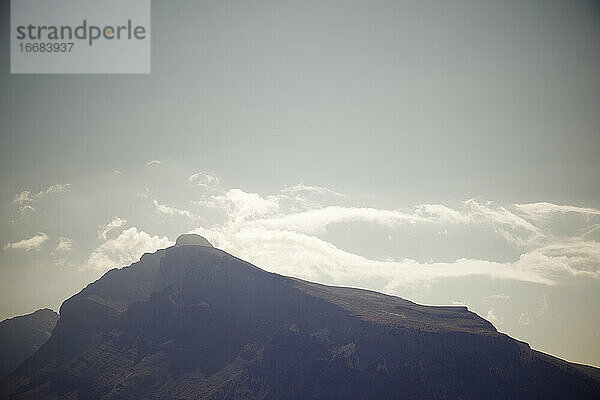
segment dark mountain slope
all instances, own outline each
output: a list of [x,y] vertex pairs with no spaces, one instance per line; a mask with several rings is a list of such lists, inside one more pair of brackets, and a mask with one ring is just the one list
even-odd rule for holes
[[21,362],[28,358],[40,348],[48,339],[51,335],[52,330],[59,318],[58,314],[49,309],[41,309],[29,314],[12,318],[0,322],[0,376],[6,375],[13,371]]
[[50,340],[1,384],[4,397],[17,399],[74,398],[85,399],[412,399],[591,399],[600,397],[600,381],[583,368],[531,350],[528,345],[497,332],[491,324],[463,307],[435,307],[423,306],[395,297],[364,290],[325,286],[269,273],[219,250],[189,238],[173,247],[142,257],[140,262],[123,269],[109,271],[105,276],[65,302],[61,308],[61,318]]

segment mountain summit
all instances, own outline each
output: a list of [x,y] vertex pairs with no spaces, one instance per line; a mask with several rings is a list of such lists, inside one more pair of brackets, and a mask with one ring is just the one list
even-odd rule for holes
[[201,236],[196,234],[182,234],[177,238],[175,246],[192,245],[211,247],[213,247],[211,243],[208,240]]
[[1,396],[17,399],[396,399],[596,399],[600,397],[600,374],[598,369],[572,364],[533,350],[526,344],[500,333],[487,321],[463,307],[436,307],[419,305],[404,299],[366,290],[322,285],[267,272],[212,246],[200,236],[183,235],[175,246],[143,256],[140,261],[124,268],[112,270],[63,303],[58,323],[49,340],[11,375],[0,380]]

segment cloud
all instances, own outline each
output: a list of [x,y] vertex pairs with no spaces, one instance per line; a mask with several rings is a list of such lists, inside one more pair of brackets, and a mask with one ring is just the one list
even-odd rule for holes
[[546,295],[547,294],[543,294],[541,301],[541,305],[537,313],[537,317],[540,318],[544,316],[549,309],[550,305],[549,301]]
[[582,238],[587,239],[593,239],[594,235],[599,234],[600,232],[600,224],[593,224],[595,225],[588,226],[582,229],[583,233],[581,235]]
[[16,195],[12,203],[18,205],[21,213],[25,213],[27,211],[37,211],[36,208],[31,205],[33,203],[41,200],[50,194],[56,194],[60,193],[64,191],[72,185],[69,184],[56,184],[50,186],[44,190],[39,191],[37,194],[31,192],[27,190],[22,191]]
[[[471,276],[485,276],[492,279],[513,280],[545,285],[555,285],[567,278],[600,278],[600,244],[580,237],[561,239],[512,211],[512,207],[471,199],[462,203],[462,207],[453,208],[440,204],[424,204],[396,210],[342,205],[348,198],[323,188],[297,185],[282,189],[279,194],[263,196],[236,188],[212,195],[207,201],[224,212],[224,220],[211,226],[200,227],[194,231],[210,239],[215,245],[271,271],[325,283],[365,287],[397,294],[410,285],[423,285],[441,279]],[[342,249],[324,239],[323,235],[330,224],[348,224],[362,222],[402,231],[405,226],[424,225],[433,227],[435,232],[444,232],[444,237],[449,236],[449,226],[458,226],[467,231],[477,228],[483,228],[495,234],[497,238],[520,250],[520,256],[512,261],[495,261],[491,259],[460,258],[450,262],[418,262],[409,258],[397,259],[382,257],[385,261],[365,257]],[[335,200],[333,205],[322,206],[319,202],[319,195],[328,201]],[[508,300],[508,296],[498,294],[488,297],[494,300]],[[316,195],[309,201],[298,193]]]
[[67,252],[72,250],[73,245],[74,241],[72,239],[65,237],[59,237],[57,246],[55,250],[57,252]]
[[212,200],[206,200],[199,204],[220,207],[226,212],[230,222],[277,230],[291,230],[311,234],[323,233],[326,227],[332,224],[360,222],[371,223],[395,229],[407,224],[414,225],[419,224],[436,225],[441,235],[447,236],[446,226],[455,225],[476,227],[481,226],[491,230],[500,238],[517,247],[524,248],[541,241],[545,236],[541,229],[502,206],[497,206],[490,202],[483,204],[474,199],[463,202],[463,210],[455,209],[439,204],[425,204],[403,209],[390,210],[368,207],[359,207],[336,205],[321,206],[317,200],[295,195],[299,193],[326,195],[332,194],[339,200],[345,197],[325,188],[297,185],[282,189],[281,194],[263,197],[256,193],[249,193],[239,189],[231,189],[221,195],[213,196]]
[[384,226],[395,227],[405,224],[413,224],[419,222],[429,222],[427,219],[418,215],[411,215],[398,211],[369,208],[363,208],[330,206],[312,210],[269,218],[257,219],[250,223],[254,226],[260,226],[266,229],[287,229],[307,233],[318,233],[323,231],[328,225],[336,223],[363,222],[368,222]]
[[495,294],[493,295],[487,296],[486,299],[495,300],[510,300],[510,296],[502,294]]
[[600,211],[594,208],[573,206],[569,205],[559,205],[547,202],[537,202],[539,203],[519,204],[512,205],[519,211],[529,218],[538,221],[552,217],[555,214],[559,214],[576,213],[581,214],[588,218],[594,216],[600,216]]
[[32,206],[28,205],[24,205],[19,208],[20,212],[23,214],[28,211],[32,212],[36,212],[38,210]]
[[[267,229],[286,229],[308,233],[318,233],[323,231],[328,225],[337,223],[366,222],[394,228],[402,225],[422,223],[435,224],[449,223],[460,224],[468,224],[471,220],[457,211],[442,205],[420,205],[410,209],[398,210],[389,210],[367,207],[329,206],[322,207],[313,202],[308,202],[305,197],[289,197],[289,194],[305,193],[332,194],[337,197],[343,196],[325,188],[296,185],[298,186],[283,188],[284,195],[263,197],[256,193],[247,193],[240,189],[231,189],[224,194],[216,197],[217,203],[228,212],[229,219],[238,223],[247,223]],[[288,210],[283,207],[284,200],[291,200],[301,203],[287,204]]]
[[[567,212],[584,212],[593,214],[594,209],[570,206],[557,206],[550,203],[502,204],[474,199],[451,205],[430,203],[394,209],[388,209],[374,206],[364,199],[357,199],[324,187],[301,184],[285,187],[273,194],[251,193],[238,188],[224,188],[218,177],[204,172],[199,172],[184,178],[189,194],[189,183],[203,188],[201,200],[191,201],[189,210],[162,203],[147,192],[144,196],[150,203],[155,214],[170,217],[177,217],[202,224],[195,231],[205,236],[217,246],[270,271],[331,284],[365,287],[398,295],[415,286],[421,287],[442,279],[481,276],[493,279],[522,281],[542,285],[557,285],[572,279],[600,279],[600,243],[592,240],[598,220],[570,231],[579,233],[575,236],[559,232],[560,224],[542,223],[529,215],[544,213],[550,217]],[[111,221],[98,227],[98,238],[107,241],[97,248],[85,264],[90,268],[103,269],[133,261],[130,251],[119,240],[129,229],[110,239],[110,232],[126,226],[127,220],[115,216]],[[412,246],[413,236],[424,232],[432,237],[429,262],[415,260],[400,254],[394,257],[389,255],[390,246],[410,235],[406,246]],[[468,242],[473,239],[473,247],[486,240],[483,247],[508,249],[513,252],[506,258],[495,259],[500,252],[492,251],[463,254],[452,253],[452,259],[437,254],[435,246],[451,246],[455,240]],[[338,236],[344,231],[360,240],[362,235],[382,235],[375,237],[365,237],[365,244],[380,239],[380,248],[366,256],[343,246],[353,241],[340,240]],[[37,195],[22,191],[14,200],[15,204],[29,205]],[[508,295],[494,294],[485,299],[497,301],[508,300]],[[54,193],[63,189],[50,187],[43,192]],[[365,229],[354,229],[358,223],[361,228],[366,224],[373,225]],[[136,230],[136,234],[144,237],[149,235]],[[148,165],[158,165],[159,161],[154,159]],[[328,228],[346,226],[347,230]]]
[[49,238],[45,233],[41,232],[28,239],[26,239],[16,242],[9,243],[4,246],[4,249],[19,249],[27,251],[38,250],[43,243]]
[[523,247],[530,245],[544,236],[542,230],[526,220],[510,211],[506,208],[501,206],[495,206],[490,202],[483,204],[473,199],[464,202],[468,211],[467,215],[471,223],[489,226],[493,228],[496,233],[510,243]]
[[46,191],[38,193],[38,197],[41,197],[42,195],[51,194],[55,194],[60,193],[67,189],[70,185],[71,184],[56,184],[47,188]]
[[94,270],[103,272],[116,267],[122,267],[130,264],[138,260],[145,252],[153,252],[161,248],[165,248],[175,244],[165,236],[152,236],[143,231],[138,231],[136,227],[132,227],[123,231],[117,238],[111,239],[103,243],[94,250],[83,265],[82,269]]
[[247,193],[240,189],[231,189],[223,195],[214,196],[214,200],[223,207],[228,214],[228,219],[229,223],[237,223],[237,224],[263,216],[275,213],[279,210],[279,200],[277,196],[269,196],[265,199],[256,193]]
[[432,282],[438,279],[468,276],[487,276],[494,279],[511,279],[540,284],[553,285],[553,281],[534,269],[530,269],[521,262],[503,264],[484,260],[462,259],[449,263],[420,263],[414,260],[384,261],[375,260],[345,251],[317,237],[287,230],[268,230],[256,228],[246,228],[235,231],[198,228],[194,232],[204,236],[216,246],[264,268],[270,271],[331,284],[366,287],[391,293],[400,293],[404,287]]
[[325,187],[304,185],[303,182],[295,185],[284,187],[281,191],[282,194],[294,197],[318,196],[321,197],[327,196],[342,197],[346,197],[341,193],[337,192]]
[[25,203],[32,202],[33,200],[31,197],[31,192],[29,191],[23,191],[14,196],[13,204],[17,204],[22,205]]
[[522,312],[524,313],[521,313],[519,318],[518,320],[518,324],[522,326],[530,326],[531,324],[531,320],[526,312]]
[[154,198],[153,203],[155,210],[157,213],[169,216],[182,216],[186,217],[190,219],[195,219],[195,217],[190,211],[177,208],[168,206],[160,203]]
[[113,218],[109,223],[101,225],[98,226],[98,238],[104,240],[108,239],[107,238],[107,234],[111,231],[119,228],[127,224],[127,220],[119,217],[113,217]]
[[600,242],[580,240],[576,238],[569,240],[556,242],[534,249],[527,253],[522,254],[519,261],[523,264],[530,265],[532,269],[538,270],[554,280],[565,275],[573,277],[589,278],[600,279]]
[[492,308],[487,312],[486,319],[490,322],[495,326],[497,326],[500,322],[500,321],[496,315],[494,309]]
[[213,190],[218,187],[220,182],[218,177],[203,172],[199,172],[192,175],[188,178],[188,182],[195,184],[208,190]]
[[59,237],[57,246],[49,255],[51,260],[54,265],[59,267],[66,268],[73,268],[73,263],[69,255],[72,250],[74,242],[72,239],[65,237]]
[[145,165],[148,167],[157,166],[162,164],[163,162],[159,160],[151,160]]
[[296,212],[304,211],[329,205],[340,205],[340,201],[348,200],[344,194],[337,192],[325,187],[315,186],[311,186],[301,183],[296,185],[284,187],[278,196],[281,206],[288,207],[289,211]]

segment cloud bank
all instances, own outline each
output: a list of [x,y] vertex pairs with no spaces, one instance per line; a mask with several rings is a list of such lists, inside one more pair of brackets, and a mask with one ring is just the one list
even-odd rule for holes
[[[350,198],[329,189],[299,185],[282,189],[278,194],[263,196],[236,188],[210,195],[208,203],[224,212],[225,218],[220,222],[192,230],[206,237],[217,246],[274,272],[332,284],[369,287],[393,293],[408,285],[423,284],[441,279],[471,276],[485,276],[492,279],[513,280],[544,285],[555,285],[569,279],[600,279],[600,244],[581,235],[577,236],[566,235],[548,228],[547,222],[554,215],[574,214],[589,227],[598,221],[599,211],[592,208],[539,203],[499,205],[492,202],[470,199],[461,203],[459,207],[451,207],[441,204],[423,204],[394,210],[344,204]],[[373,259],[339,247],[326,239],[328,229],[337,226],[353,226],[358,223],[398,232],[415,227],[428,227],[445,236],[458,227],[466,231],[479,229],[495,236],[497,241],[511,247],[520,255],[512,261],[498,261],[491,259],[460,257],[450,262],[419,262],[411,258],[389,259]],[[391,241],[392,235],[385,234]]]
[[[429,203],[389,209],[377,206],[371,201],[324,187],[299,184],[284,187],[272,194],[255,193],[236,187],[229,187],[217,176],[202,171],[169,180],[168,192],[161,192],[146,181],[143,195],[134,194],[139,201],[134,207],[137,213],[134,220],[147,222],[155,233],[169,226],[171,237],[151,235],[135,227],[121,231],[132,217],[124,210],[108,222],[98,224],[96,244],[79,264],[85,269],[102,271],[134,262],[144,253],[172,244],[177,234],[190,231],[203,235],[216,246],[271,271],[330,284],[366,287],[391,293],[401,293],[404,288],[426,285],[439,280],[475,276],[553,286],[575,279],[600,279],[600,242],[595,240],[600,224],[600,211],[594,208],[545,202],[531,203],[500,204],[475,198],[452,204]],[[23,207],[48,195],[64,191],[70,185],[54,185],[35,194],[24,191],[15,196],[13,203]],[[48,238],[45,233],[6,244],[3,249],[37,250]],[[63,235],[54,251],[66,259],[73,243]],[[161,202],[159,198],[175,199],[177,206]],[[173,169],[166,163],[162,167],[167,174]],[[469,253],[468,249],[484,247],[482,251]],[[487,300],[508,300],[498,295]],[[148,166],[159,165],[154,159]],[[418,257],[419,251],[428,257]],[[443,251],[450,247],[454,252]]]

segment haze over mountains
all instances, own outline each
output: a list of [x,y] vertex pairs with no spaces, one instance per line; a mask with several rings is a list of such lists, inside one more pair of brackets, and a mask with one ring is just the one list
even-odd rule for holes
[[413,399],[452,398],[475,399],[593,399],[600,397],[600,375],[597,369],[569,363],[530,349],[528,345],[498,332],[491,323],[462,307],[442,307],[422,306],[400,298],[366,290],[326,286],[267,272],[214,247],[203,237],[184,234],[173,246],[142,257],[140,261],[125,268],[111,270],[62,304],[60,318],[49,341],[0,383],[4,398],[25,399],[77,398],[94,399],[380,399],[404,397]]

